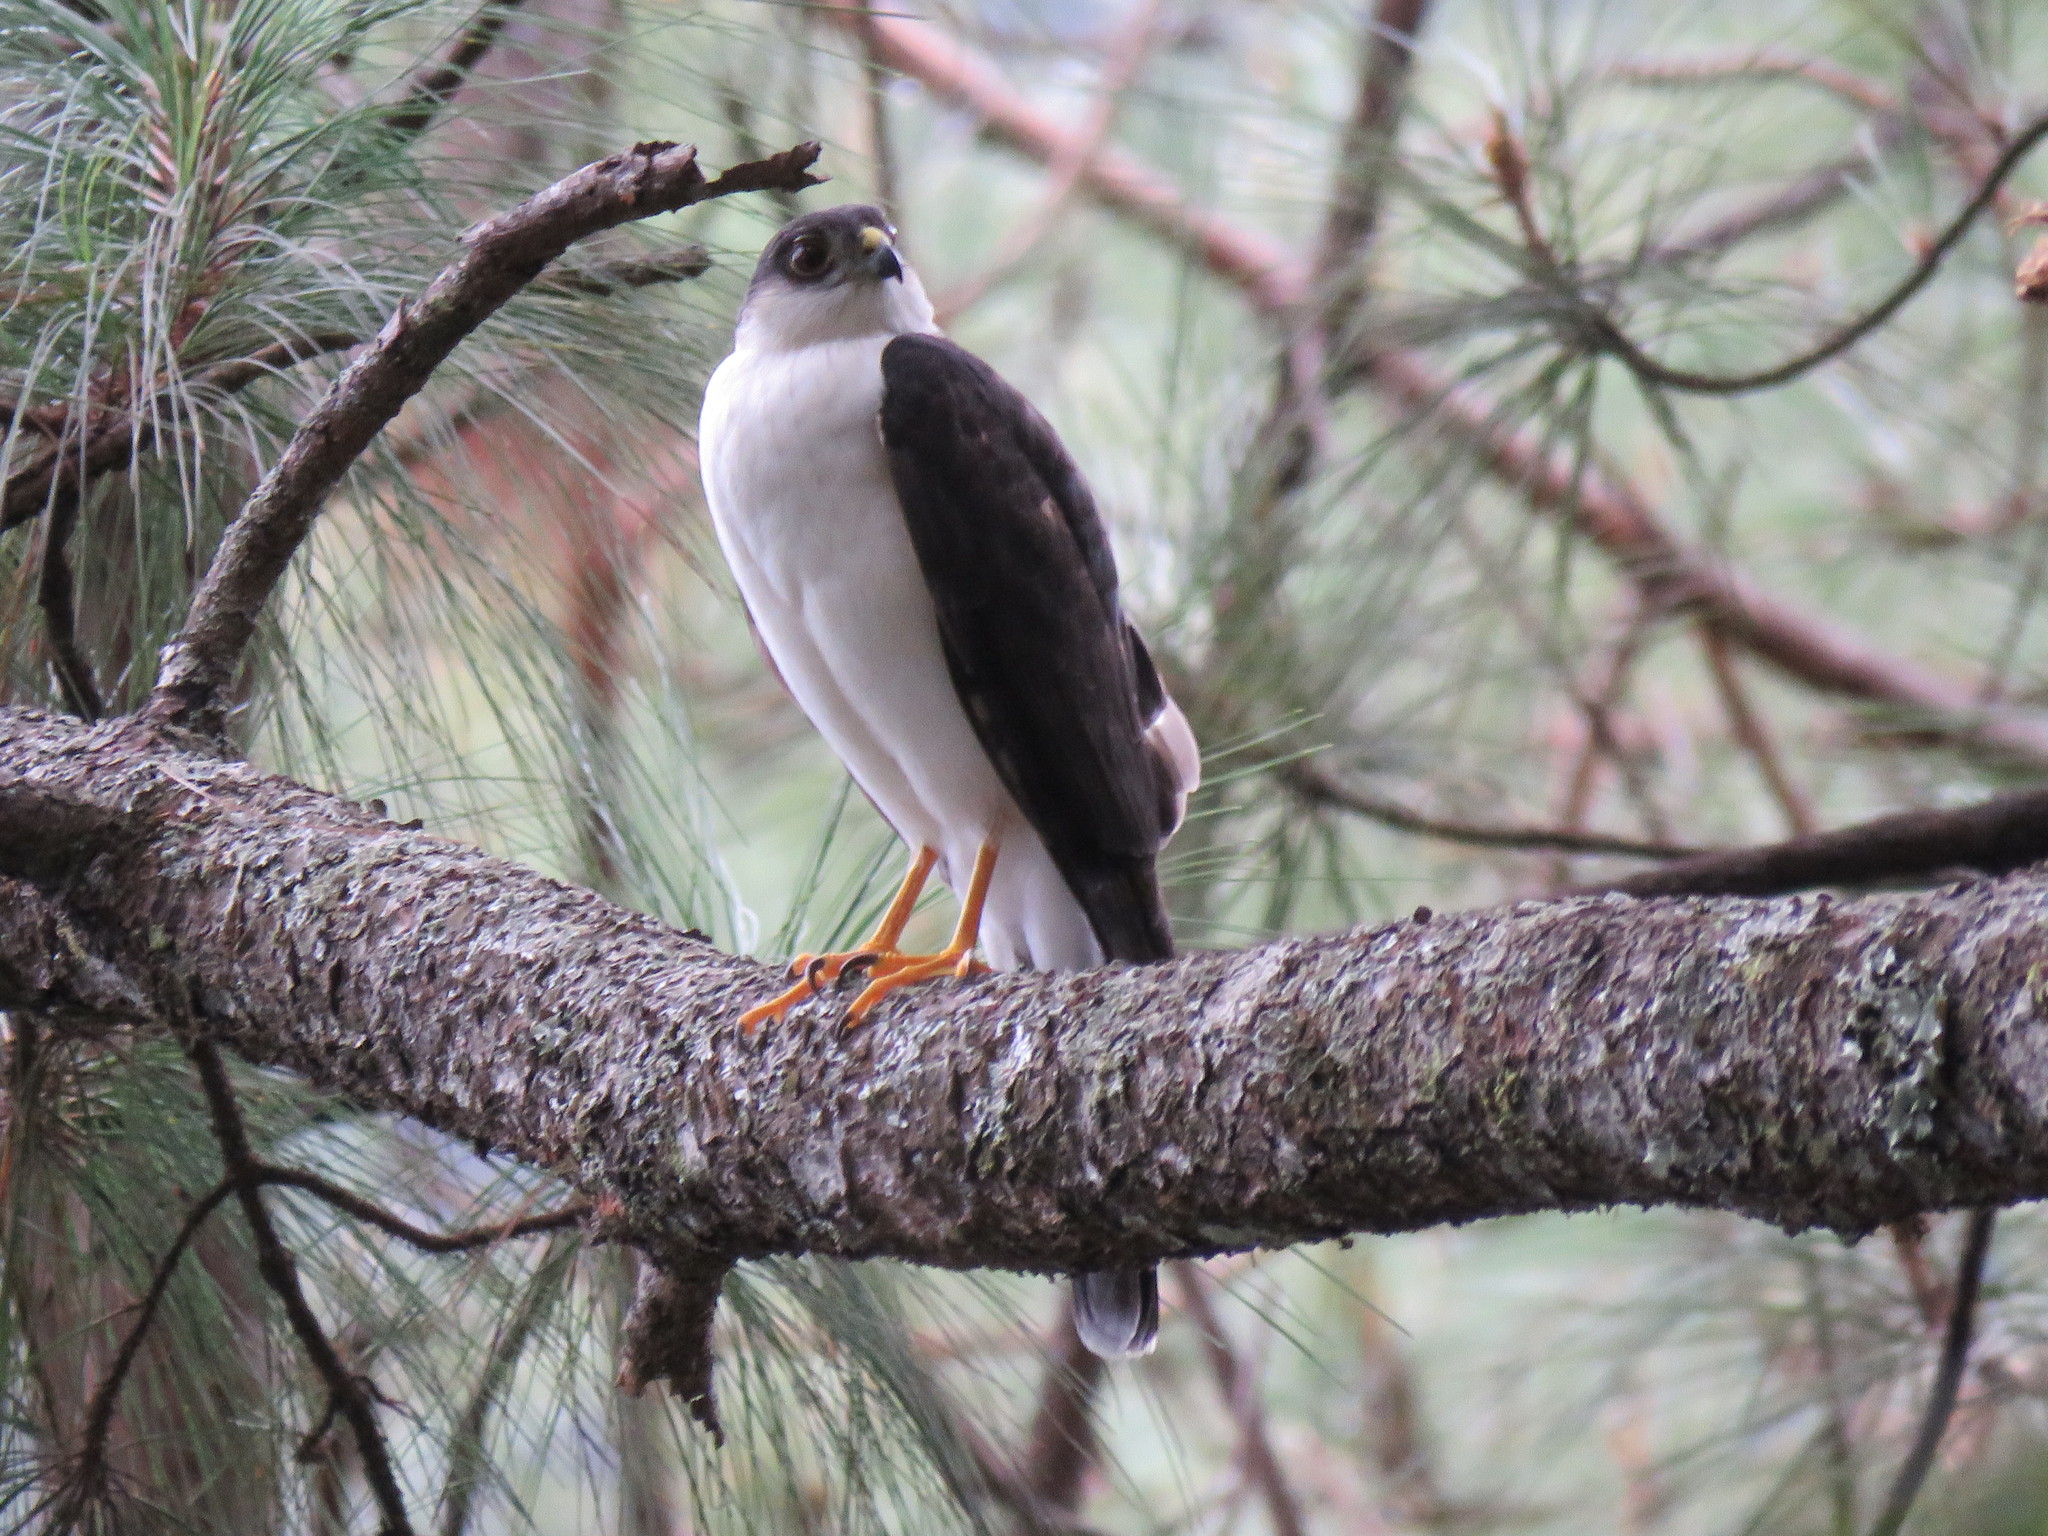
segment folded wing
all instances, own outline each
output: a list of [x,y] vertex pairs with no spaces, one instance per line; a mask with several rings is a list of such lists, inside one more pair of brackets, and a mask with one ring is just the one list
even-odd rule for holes
[[932,596],[951,679],[983,748],[1080,903],[1110,959],[1166,959],[1173,947],[1156,880],[1155,854],[1177,825],[1199,770],[1192,734],[1161,683],[1141,638],[1120,612],[1114,559],[1088,487],[1049,424],[987,365],[944,338],[900,335],[884,349],[881,430],[909,534]]

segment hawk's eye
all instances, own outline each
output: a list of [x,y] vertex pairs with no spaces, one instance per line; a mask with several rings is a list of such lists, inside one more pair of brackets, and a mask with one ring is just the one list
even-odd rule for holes
[[786,270],[792,277],[800,279],[813,279],[823,275],[831,265],[831,254],[828,242],[821,235],[805,234],[793,243],[785,259]]

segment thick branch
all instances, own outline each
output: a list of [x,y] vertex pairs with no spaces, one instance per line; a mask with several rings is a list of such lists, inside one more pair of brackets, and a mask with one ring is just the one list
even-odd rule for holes
[[438,275],[418,300],[400,306],[374,342],[341,374],[318,407],[308,415],[225,534],[178,637],[169,645],[147,713],[154,721],[209,724],[255,628],[261,610],[331,491],[360,453],[459,343],[575,242],[606,229],[734,192],[809,185],[819,147],[810,143],[708,180],[697,165],[694,147],[649,142],[581,169],[466,234],[464,253]]
[[[62,880],[63,913],[160,1011],[243,1055],[559,1174],[599,1202],[609,1234],[662,1254],[891,1256],[938,1265],[1071,1270],[1525,1211],[1668,1202],[1858,1232],[1930,1208],[1994,1205],[2048,1195],[2048,881],[1978,881],[1915,896],[1759,902],[1578,898],[1082,973],[1018,974],[919,989],[847,1035],[836,999],[750,1038],[735,1018],[777,985],[773,972],[573,888],[250,769],[150,741],[134,729],[0,711],[0,779],[15,817],[32,795],[102,807],[126,827]],[[0,822],[0,866],[17,828]]]

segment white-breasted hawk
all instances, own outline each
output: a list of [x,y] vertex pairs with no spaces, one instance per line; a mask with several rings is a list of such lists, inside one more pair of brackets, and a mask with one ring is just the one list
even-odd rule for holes
[[[876,932],[854,952],[799,958],[797,985],[742,1016],[749,1029],[851,973],[867,978],[847,1017],[855,1024],[894,988],[940,975],[971,975],[977,943],[996,968],[1088,968],[1109,960],[1158,961],[1174,953],[1155,863],[1200,776],[1195,739],[1119,603],[1116,562],[1087,484],[1048,422],[986,364],[938,333],[929,299],[879,209],[853,204],[793,219],[765,247],[739,317],[734,348],[708,383],[699,433],[703,480],[716,531],[762,643],[790,693],[912,852],[911,869]],[[1090,1348],[1112,1357],[1149,1350],[1158,1320],[1155,1272],[1136,1267],[1076,1278],[1076,1321]],[[921,887],[935,868],[962,900],[952,942],[934,955],[906,955],[897,947]]]

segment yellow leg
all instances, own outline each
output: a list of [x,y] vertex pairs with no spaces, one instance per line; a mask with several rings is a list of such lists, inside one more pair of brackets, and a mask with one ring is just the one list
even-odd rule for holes
[[835,982],[852,962],[881,963],[897,955],[896,947],[937,858],[936,851],[922,846],[916,851],[910,868],[873,934],[855,950],[817,955],[798,955],[789,968],[803,979],[776,998],[745,1011],[738,1022],[748,1034],[767,1018],[781,1019],[789,1009],[815,995],[821,986]]
[[985,843],[979,848],[957,926],[947,947],[935,955],[901,956],[878,963],[871,980],[848,1011],[846,1027],[855,1027],[884,998],[898,988],[951,973],[958,979],[967,979],[977,969],[974,953],[981,919],[998,852],[997,844]]

